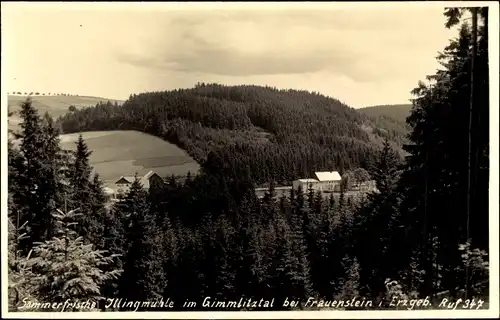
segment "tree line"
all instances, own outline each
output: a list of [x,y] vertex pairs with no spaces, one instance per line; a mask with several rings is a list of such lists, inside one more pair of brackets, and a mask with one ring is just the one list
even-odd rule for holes
[[13,92],[8,92],[8,94],[17,95],[23,95],[30,96],[34,95],[51,96],[80,96],[77,94],[62,93],[58,93],[46,92],[48,93],[40,92],[23,92],[25,93],[18,91],[11,91]]

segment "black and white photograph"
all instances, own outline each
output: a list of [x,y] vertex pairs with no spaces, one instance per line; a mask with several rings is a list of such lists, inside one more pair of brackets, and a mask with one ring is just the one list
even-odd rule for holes
[[499,317],[498,216],[499,5],[496,1],[393,2],[1,2],[2,153],[2,318],[88,318],[353,318]]

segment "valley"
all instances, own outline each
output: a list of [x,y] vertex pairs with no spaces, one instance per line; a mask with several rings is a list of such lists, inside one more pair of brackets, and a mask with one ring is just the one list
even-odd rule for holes
[[120,106],[109,103],[100,103],[93,107],[65,114],[58,118],[58,124],[64,133],[75,133],[88,131],[133,130],[150,134],[176,145],[187,152],[195,161],[207,169],[233,176],[247,176],[259,186],[273,180],[280,185],[289,185],[294,179],[309,176],[316,171],[342,171],[360,167],[366,167],[373,161],[375,152],[381,147],[386,138],[396,150],[401,152],[406,132],[399,126],[390,126],[386,123],[364,115],[335,99],[311,92],[294,90],[279,90],[275,88],[249,85],[233,86],[199,83],[193,88],[144,93],[133,95]]
[[[201,164],[214,161],[212,168],[218,171],[224,170],[225,166],[217,166],[215,162],[225,158],[233,165],[232,172],[243,175],[248,173],[259,187],[264,187],[269,180],[274,180],[283,185],[287,185],[294,179],[304,177],[317,170],[346,170],[353,168],[367,166],[374,151],[381,147],[385,138],[402,156],[405,131],[402,123],[390,117],[382,118],[374,112],[365,113],[369,108],[356,110],[332,98],[305,91],[289,90],[277,90],[270,87],[248,86],[224,86],[216,84],[199,84],[193,88],[162,92],[153,92],[134,95],[126,101],[118,101],[95,97],[69,96],[31,96],[32,103],[41,115],[47,111],[55,120],[62,130],[61,145],[63,149],[73,150],[79,133],[83,131],[83,137],[91,151],[90,163],[104,181],[105,185],[112,188],[115,181],[121,176],[143,175],[151,169],[164,178],[172,175],[184,176],[189,172],[196,175]],[[27,96],[9,95],[9,129],[19,129],[19,105]],[[308,165],[301,159],[310,158]]]

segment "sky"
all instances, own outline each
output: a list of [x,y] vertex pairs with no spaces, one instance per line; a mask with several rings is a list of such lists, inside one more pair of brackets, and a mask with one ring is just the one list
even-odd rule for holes
[[176,6],[165,3],[153,7],[117,5],[100,6],[90,3],[78,6],[70,3],[46,5],[19,5],[2,3],[2,58],[5,62],[5,91],[60,92],[125,100],[132,93],[192,87],[198,82],[232,85],[245,84],[262,85],[315,91],[338,99],[355,108],[383,104],[409,104],[410,92],[427,74],[433,74],[438,67],[435,57],[457,33],[444,27],[443,5],[395,6],[359,5],[355,7],[339,4],[333,6],[326,3],[299,7],[256,4],[224,6]]

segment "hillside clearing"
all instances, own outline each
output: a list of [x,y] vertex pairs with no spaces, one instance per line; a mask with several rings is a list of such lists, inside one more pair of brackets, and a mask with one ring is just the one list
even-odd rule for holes
[[[152,169],[161,176],[179,175],[184,176],[190,171],[193,175],[199,171],[199,165],[184,151],[178,147],[159,138],[137,131],[126,131],[99,131],[83,132],[82,135],[92,153],[90,157],[90,163],[99,174],[107,186],[111,186],[120,176],[132,176],[136,173],[140,175],[143,175]],[[79,133],[60,135],[62,148],[68,150],[74,150]]]

